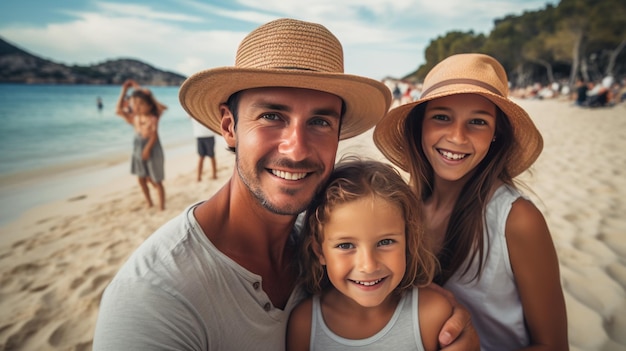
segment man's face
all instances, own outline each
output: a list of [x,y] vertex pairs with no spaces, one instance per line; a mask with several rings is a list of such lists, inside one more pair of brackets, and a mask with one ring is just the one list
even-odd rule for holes
[[289,88],[258,88],[243,91],[240,97],[235,136],[236,158],[236,168],[240,179],[263,207],[276,214],[296,215],[306,208],[321,185],[328,177],[333,169],[338,145],[342,103],[340,98],[331,94],[313,90]]

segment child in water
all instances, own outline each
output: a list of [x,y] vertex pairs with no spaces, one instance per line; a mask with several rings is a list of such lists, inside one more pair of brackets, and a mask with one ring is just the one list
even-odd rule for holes
[[442,326],[452,313],[452,307],[447,299],[434,290],[422,288],[430,283],[437,267],[434,255],[428,251],[424,242],[419,201],[397,171],[387,164],[375,161],[354,159],[338,162],[325,189],[318,194],[307,211],[304,227],[301,266],[303,284],[312,295],[294,309],[290,317],[287,333],[287,350],[332,350],[352,347],[361,350],[438,350],[438,334]]

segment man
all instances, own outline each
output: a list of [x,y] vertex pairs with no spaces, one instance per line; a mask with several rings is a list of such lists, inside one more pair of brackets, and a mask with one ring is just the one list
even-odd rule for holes
[[209,129],[195,119],[191,118],[193,134],[196,139],[197,151],[199,158],[197,169],[197,181],[200,182],[202,178],[204,159],[206,157],[210,158],[212,175],[211,179],[217,179],[217,170],[215,154],[215,132]]
[[[239,46],[234,67],[223,67],[200,72],[187,79],[180,89],[181,104],[188,113],[211,129],[222,134],[227,144],[237,155],[232,178],[211,199],[191,206],[148,238],[130,258],[107,288],[103,296],[94,339],[94,350],[172,349],[177,350],[284,350],[286,324],[291,310],[304,296],[296,284],[294,229],[297,215],[304,210],[333,169],[339,140],[355,136],[371,128],[389,109],[391,94],[384,84],[367,78],[343,74],[343,49],[334,35],[321,25],[289,19],[280,19],[261,26],[249,34]],[[478,349],[477,337],[470,323],[454,346],[459,350]],[[457,308],[449,329],[444,332],[456,336],[470,319],[465,309]]]

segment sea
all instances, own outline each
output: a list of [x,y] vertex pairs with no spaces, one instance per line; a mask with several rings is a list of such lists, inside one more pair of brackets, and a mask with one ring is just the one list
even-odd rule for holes
[[[129,163],[134,133],[133,128],[115,113],[115,106],[121,90],[121,86],[83,85],[44,85],[0,84],[0,226],[4,225],[35,206],[62,199],[85,188],[92,188],[106,181],[106,173],[98,170],[99,176],[86,176],[86,170],[101,168],[104,163],[114,166],[109,172],[126,172],[131,177]],[[180,105],[178,97],[179,87],[149,87],[159,101],[168,106],[159,123],[159,134],[167,160],[169,150],[193,144],[192,128],[189,117]],[[98,99],[102,100],[102,108],[98,109]]]

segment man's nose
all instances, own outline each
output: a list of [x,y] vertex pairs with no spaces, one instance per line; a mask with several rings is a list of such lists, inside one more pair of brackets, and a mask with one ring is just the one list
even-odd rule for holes
[[310,142],[308,133],[306,128],[307,127],[297,123],[295,123],[286,127],[283,135],[283,139],[279,146],[279,153],[287,155],[291,160],[298,161],[305,159],[310,153]]

